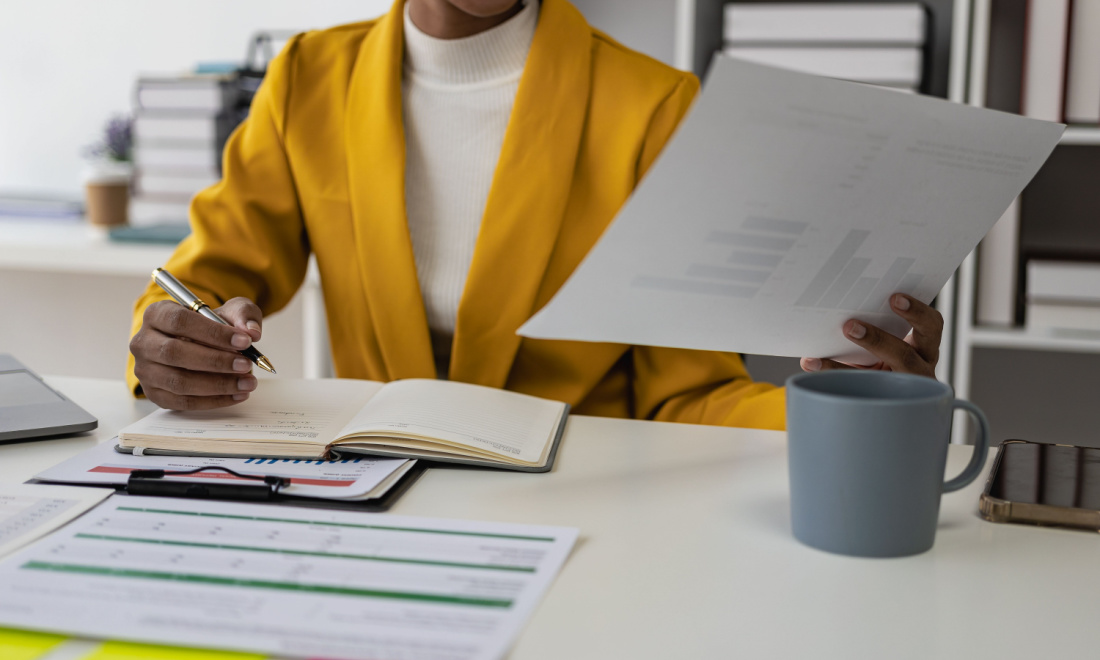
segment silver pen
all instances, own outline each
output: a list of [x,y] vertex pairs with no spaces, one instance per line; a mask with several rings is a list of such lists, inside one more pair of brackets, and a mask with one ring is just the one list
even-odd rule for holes
[[[181,305],[194,311],[213,321],[226,325],[231,325],[215,313],[212,309],[172,275],[162,268],[157,268],[152,275],[152,280]],[[238,353],[246,357],[261,368],[273,374],[276,373],[271,362],[252,345]]]

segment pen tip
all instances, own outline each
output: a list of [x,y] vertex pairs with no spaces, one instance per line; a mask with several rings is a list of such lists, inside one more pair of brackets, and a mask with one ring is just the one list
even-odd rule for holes
[[270,362],[266,357],[261,357],[256,360],[256,364],[265,370],[273,374],[277,373],[276,372],[273,366]]

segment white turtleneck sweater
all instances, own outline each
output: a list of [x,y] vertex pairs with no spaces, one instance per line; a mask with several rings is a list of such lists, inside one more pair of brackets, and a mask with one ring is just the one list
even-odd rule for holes
[[405,55],[402,89],[406,147],[406,175],[405,192],[408,223],[420,286],[425,305],[437,367],[442,378],[447,374],[458,306],[469,270],[478,233],[514,101],[538,17],[538,0],[530,0],[518,14],[499,26],[467,38],[444,40],[426,35],[412,23],[406,4],[404,21]]

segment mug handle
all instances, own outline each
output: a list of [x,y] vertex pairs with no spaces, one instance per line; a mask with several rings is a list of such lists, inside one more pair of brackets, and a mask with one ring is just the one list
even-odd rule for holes
[[943,487],[943,492],[950,492],[958,490],[968,485],[979,475],[985,464],[990,444],[989,423],[983,412],[975,405],[969,401],[954,399],[952,403],[952,409],[962,409],[969,413],[978,423],[979,427],[972,457],[969,463],[962,473],[945,483]]

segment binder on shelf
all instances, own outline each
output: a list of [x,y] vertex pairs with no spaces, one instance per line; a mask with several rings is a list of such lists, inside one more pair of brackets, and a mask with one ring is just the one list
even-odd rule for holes
[[1020,215],[1020,199],[1016,198],[980,244],[978,256],[978,271],[976,309],[976,321],[981,325],[1013,326],[1016,319],[1017,275]]
[[1072,4],[1066,84],[1065,119],[1071,123],[1100,124],[1100,2],[1093,0],[1079,0]]
[[847,44],[872,42],[882,44],[919,46],[924,43],[929,22],[926,9],[919,3],[777,3],[727,3],[724,12],[724,38],[727,43],[740,43],[744,44],[786,42],[797,44]]
[[739,2],[726,4],[724,11],[724,54],[749,61],[811,74],[883,86],[909,92],[921,91],[929,65],[930,21],[928,9],[919,3],[775,3]]
[[1066,64],[1070,0],[1028,0],[1024,52],[1023,89],[1021,112],[1028,117],[1057,122],[1063,119],[1063,98]]

